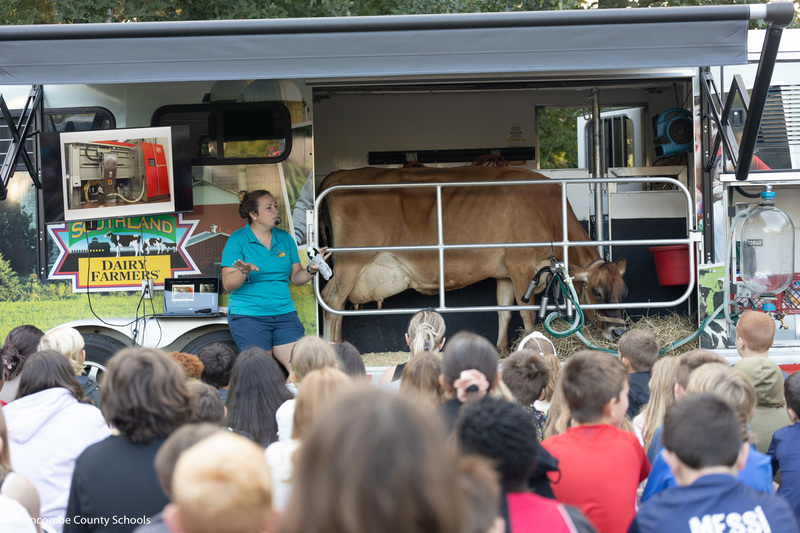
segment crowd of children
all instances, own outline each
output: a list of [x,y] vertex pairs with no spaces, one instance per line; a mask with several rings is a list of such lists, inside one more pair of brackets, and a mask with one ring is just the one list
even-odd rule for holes
[[141,348],[126,348],[111,359],[99,391],[80,374],[85,353],[79,333],[64,327],[45,334],[29,325],[14,329],[5,341],[0,389],[6,393],[0,419],[0,532],[41,533],[127,532],[148,533],[343,533],[714,532],[799,532],[800,509],[800,373],[788,377],[767,357],[775,327],[765,314],[750,312],[739,318],[736,345],[742,359],[733,367],[713,351],[695,350],[678,356],[660,355],[657,339],[644,329],[633,329],[621,336],[618,354],[584,350],[559,363],[553,343],[537,331],[520,340],[519,350],[500,360],[492,343],[473,333],[459,332],[444,340],[444,319],[431,309],[412,316],[405,338],[412,351],[407,363],[385,373],[385,384],[371,384],[358,350],[349,343],[333,345],[317,337],[303,337],[291,350],[288,381],[281,365],[266,351],[252,347],[238,354],[222,343],[206,346],[196,355]]

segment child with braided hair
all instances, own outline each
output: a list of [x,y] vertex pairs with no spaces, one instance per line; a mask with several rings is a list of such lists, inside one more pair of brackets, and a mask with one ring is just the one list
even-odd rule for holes
[[[405,336],[405,340],[410,349],[410,359],[426,350],[437,355],[444,345],[446,328],[443,317],[433,309],[429,308],[420,311],[413,315],[409,322],[408,328]],[[379,381],[379,385],[386,385],[400,381],[406,362],[390,367],[383,373]]]

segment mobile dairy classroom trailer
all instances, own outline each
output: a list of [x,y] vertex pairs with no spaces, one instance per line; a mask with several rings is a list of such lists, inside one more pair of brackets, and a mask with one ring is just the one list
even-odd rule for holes
[[[25,321],[46,329],[68,322],[85,334],[88,360],[100,365],[116,350],[131,343],[191,352],[212,341],[231,342],[224,316],[163,317],[160,291],[169,277],[219,277],[221,252],[228,235],[242,224],[236,213],[237,190],[268,188],[285,210],[282,227],[294,233],[302,253],[307,239],[317,244],[315,190],[330,171],[367,166],[398,166],[413,159],[431,167],[468,164],[480,155],[499,155],[519,167],[539,171],[563,185],[571,205],[607,259],[627,259],[628,299],[620,306],[633,315],[674,311],[702,316],[717,292],[698,285],[698,271],[719,281],[723,258],[719,251],[731,219],[723,207],[752,201],[738,193],[756,190],[748,165],[756,152],[774,170],[757,174],[779,190],[778,205],[797,220],[797,151],[794,64],[798,48],[783,30],[795,16],[791,3],[726,6],[342,18],[0,27],[0,84],[5,106],[6,157],[1,174],[6,206],[15,206],[29,242],[23,255],[2,251],[11,268],[28,282],[1,304],[9,321],[2,333]],[[119,180],[106,191],[88,176],[80,179],[49,167],[58,157],[47,151],[55,133],[128,129],[188,127],[188,141],[173,129],[173,173],[190,177],[189,192],[174,190],[182,212],[114,215],[133,185]],[[441,295],[423,296],[409,290],[373,305],[344,310],[343,335],[363,352],[400,350],[409,312],[431,305],[447,314],[448,335],[465,328],[494,339],[499,328],[493,311],[518,308],[497,305],[493,280]],[[581,169],[548,169],[541,151],[548,145],[542,119],[561,109],[583,109],[586,119],[575,134]],[[677,284],[659,284],[651,247],[684,245],[686,257]],[[293,289],[293,297],[308,334],[320,330],[319,286]],[[790,297],[786,301],[779,344],[790,351],[799,343]],[[99,214],[66,221],[70,195],[78,205],[106,202]],[[730,351],[731,328],[723,324],[703,342]],[[776,122],[781,133],[766,139],[759,128],[763,115]],[[749,21],[765,20],[767,30],[751,33],[748,47]],[[713,163],[732,159],[738,163],[722,173]],[[512,338],[522,322],[512,319]],[[723,215],[713,216],[714,197]],[[13,137],[26,138],[25,151]]]

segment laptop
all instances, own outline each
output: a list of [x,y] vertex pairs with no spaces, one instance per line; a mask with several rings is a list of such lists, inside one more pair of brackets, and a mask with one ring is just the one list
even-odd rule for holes
[[182,278],[165,278],[164,283],[164,309],[163,316],[219,316],[218,300],[219,296],[219,279],[215,277],[186,277]]

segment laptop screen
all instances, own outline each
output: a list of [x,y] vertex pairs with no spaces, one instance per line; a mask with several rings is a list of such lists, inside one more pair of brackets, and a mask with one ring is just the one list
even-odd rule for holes
[[194,277],[196,278],[188,277],[184,278],[166,278],[164,283],[164,315],[184,315],[215,314],[219,312],[218,302],[219,284],[219,279],[215,277]]

